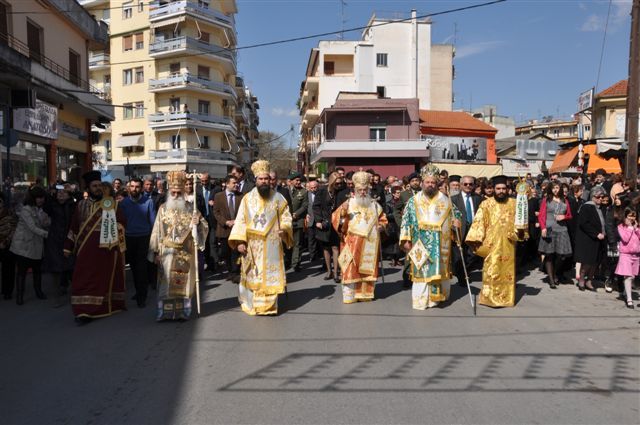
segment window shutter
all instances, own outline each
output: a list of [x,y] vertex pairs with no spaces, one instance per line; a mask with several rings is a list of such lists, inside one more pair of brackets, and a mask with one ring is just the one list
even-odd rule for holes
[[124,50],[132,50],[133,46],[133,37],[131,36],[124,36],[123,39]]

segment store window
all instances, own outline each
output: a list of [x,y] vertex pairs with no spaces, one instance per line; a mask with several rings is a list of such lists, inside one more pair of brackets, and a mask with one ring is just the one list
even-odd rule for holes
[[77,183],[81,181],[81,176],[84,169],[86,158],[85,154],[61,148],[57,148],[57,178],[62,181],[73,183]]
[[[16,145],[11,147],[10,154],[10,158],[11,168],[10,172],[16,191],[25,193],[29,186],[37,181],[47,185],[48,167],[48,163],[47,146],[25,141],[19,141]],[[6,147],[0,145],[0,150],[2,158],[3,169],[6,167],[7,155]]]

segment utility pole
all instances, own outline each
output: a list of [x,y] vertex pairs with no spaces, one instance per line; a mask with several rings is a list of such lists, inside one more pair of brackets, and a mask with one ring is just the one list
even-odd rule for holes
[[638,134],[640,99],[640,0],[634,0],[632,5],[631,20],[630,48],[629,63],[629,75],[627,93],[626,118],[626,125],[625,134],[628,146],[625,175],[626,179],[632,179],[634,186],[637,178],[638,158]]

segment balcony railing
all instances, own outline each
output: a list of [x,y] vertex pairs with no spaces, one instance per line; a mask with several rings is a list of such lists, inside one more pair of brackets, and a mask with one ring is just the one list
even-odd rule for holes
[[176,1],[161,5],[160,2],[152,2],[149,6],[149,18],[151,22],[157,21],[166,18],[176,15],[187,13],[197,16],[201,16],[215,22],[218,22],[226,26],[231,27],[235,27],[235,20],[233,16],[228,16],[221,12],[190,1],[183,0],[181,1]]
[[36,62],[43,66],[46,69],[61,78],[78,87],[99,97],[104,99],[102,92],[94,87],[86,80],[81,79],[78,75],[72,74],[70,70],[60,65],[41,53],[31,50],[28,45],[8,34],[0,33],[0,43],[8,46],[14,50]]
[[161,160],[197,160],[220,161],[227,161],[236,162],[236,155],[228,152],[205,149],[183,148],[181,149],[155,150],[149,150],[149,155],[150,159]]
[[96,53],[98,54],[93,54],[89,56],[89,67],[92,68],[97,67],[108,66],[110,62],[110,55],[106,53]]
[[226,125],[235,128],[235,124],[229,117],[216,115],[185,112],[176,112],[172,113],[158,113],[149,115],[149,122],[151,126],[165,124],[169,124],[174,121],[190,121],[214,124]]
[[188,84],[218,92],[225,93],[235,98],[237,97],[234,87],[227,83],[209,80],[188,74],[178,74],[166,78],[158,79],[151,79],[149,82],[149,90],[157,90],[166,88],[183,86]]
[[211,54],[232,62],[235,67],[236,61],[235,53],[223,47],[209,44],[187,36],[172,38],[174,39],[158,40],[154,41],[150,46],[150,54],[156,54],[165,53],[182,50],[191,49]]

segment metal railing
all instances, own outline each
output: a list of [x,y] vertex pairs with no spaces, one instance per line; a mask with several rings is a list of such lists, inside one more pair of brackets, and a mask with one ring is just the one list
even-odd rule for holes
[[179,149],[155,150],[149,150],[149,155],[150,159],[169,159],[173,160],[178,159],[185,159],[183,160],[192,159],[212,160],[223,161],[236,161],[236,155],[231,153],[214,150],[189,148],[183,148]]
[[110,61],[110,55],[106,53],[102,52],[102,53],[89,54],[89,67],[105,66],[109,65]]
[[235,26],[235,20],[233,16],[228,16],[221,12],[190,1],[183,0],[181,1],[176,1],[161,5],[158,1],[149,4],[149,15],[150,21],[158,20],[171,15],[190,12],[194,14],[203,16],[231,27]]
[[150,54],[155,54],[184,49],[194,49],[211,54],[230,61],[235,65],[236,63],[236,57],[235,53],[221,46],[213,45],[200,41],[191,37],[183,36],[172,39],[157,40],[150,44],[149,50]]
[[0,33],[0,45],[4,44],[19,53],[38,63],[49,71],[76,86],[91,93],[104,100],[106,99],[105,93],[92,86],[87,80],[82,79],[77,75],[71,73],[70,70],[60,65],[43,54],[42,53],[31,50],[27,44],[8,34]]
[[188,74],[177,74],[166,78],[156,79],[151,79],[149,82],[149,89],[157,89],[175,86],[181,86],[186,84],[190,84],[215,91],[227,93],[233,97],[237,97],[237,94],[233,86],[224,82],[213,81]]
[[180,120],[187,120],[198,121],[207,123],[227,125],[235,128],[235,124],[231,118],[223,116],[209,114],[205,114],[186,112],[171,112],[167,113],[162,113],[150,114],[148,119],[150,124],[160,124]]

